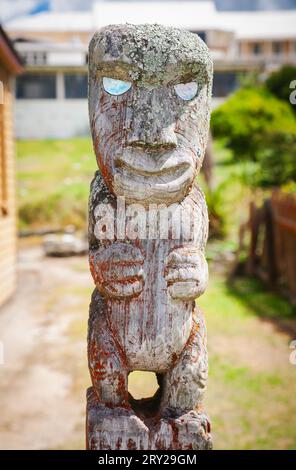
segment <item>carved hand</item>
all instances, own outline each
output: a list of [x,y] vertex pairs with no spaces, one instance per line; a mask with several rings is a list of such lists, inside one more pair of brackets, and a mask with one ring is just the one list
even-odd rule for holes
[[173,299],[182,300],[193,300],[203,294],[206,288],[208,277],[208,267],[203,253],[194,247],[182,247],[172,250],[166,259],[165,272],[165,276],[167,283],[169,293]]
[[98,250],[90,253],[90,261],[91,271],[96,285],[99,291],[107,298],[116,298],[121,299],[138,296],[142,292],[144,284],[144,280],[142,267],[144,259],[140,249],[130,244],[122,242],[115,242],[107,247],[102,247]]

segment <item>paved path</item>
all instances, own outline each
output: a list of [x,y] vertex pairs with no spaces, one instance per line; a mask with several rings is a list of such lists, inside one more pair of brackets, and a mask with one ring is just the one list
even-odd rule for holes
[[19,271],[18,288],[16,295],[0,309],[0,338],[4,346],[4,364],[0,366],[0,397],[1,407],[0,430],[0,448],[7,449],[84,448],[84,424],[85,388],[88,384],[86,357],[86,341],[81,341],[85,338],[89,297],[92,283],[89,275],[86,258],[44,258],[40,248],[33,248],[20,251],[18,267]]

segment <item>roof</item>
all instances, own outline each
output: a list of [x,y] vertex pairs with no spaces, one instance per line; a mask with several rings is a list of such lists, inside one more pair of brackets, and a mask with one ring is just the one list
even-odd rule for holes
[[261,39],[296,38],[296,10],[282,11],[225,12],[217,11],[214,2],[207,1],[193,2],[184,1],[181,6],[179,2],[167,2],[159,1],[156,3],[146,2],[136,3],[128,1],[117,3],[115,8],[113,2],[99,3],[95,4],[94,9],[94,19],[96,28],[110,24],[115,24],[128,22],[133,24],[150,23],[158,23],[171,26],[181,27],[191,30],[205,30],[214,29],[232,31],[236,34],[237,38],[244,39]]
[[190,30],[198,28],[207,29],[211,27],[214,19],[217,14],[214,3],[210,1],[204,1],[192,2],[184,1],[181,6],[179,1],[167,2],[162,1],[152,2],[146,1],[137,3],[128,1],[117,3],[114,8],[114,2],[96,3],[93,10],[96,28],[110,24],[129,23],[133,24],[156,23],[167,26],[180,27]]
[[20,57],[14,48],[12,43],[7,35],[3,29],[0,24],[0,60],[11,74],[18,74],[22,72],[23,68],[22,67],[22,61]]
[[227,29],[232,28],[235,32],[238,39],[260,40],[265,39],[296,39],[296,10],[284,11],[265,11],[243,12],[225,12],[221,13],[223,21],[222,22]]
[[77,11],[73,12],[43,12],[38,14],[25,16],[14,19],[6,23],[6,29],[9,31],[21,31],[25,32],[29,31],[44,32],[57,32],[72,31],[91,32],[95,29],[93,23],[93,17],[91,12],[86,12]]
[[216,10],[214,2],[210,1],[200,1],[192,2],[188,1],[178,2],[174,1],[170,2],[159,1],[153,2],[146,1],[137,3],[130,1],[122,2],[101,2],[95,3],[92,11],[86,12],[46,12],[31,16],[22,17],[8,22],[6,26],[8,31],[40,31],[53,32],[64,31],[87,32],[91,33],[103,26],[128,22],[133,24],[154,23],[184,28],[190,30],[206,30],[215,29],[235,32],[237,38],[253,40],[262,39],[296,39],[296,10],[279,11],[225,12]]

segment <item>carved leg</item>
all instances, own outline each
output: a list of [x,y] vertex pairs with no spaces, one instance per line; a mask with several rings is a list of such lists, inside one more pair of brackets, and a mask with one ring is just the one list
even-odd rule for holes
[[207,378],[207,361],[206,338],[206,333],[205,324],[202,312],[196,307],[193,316],[193,325],[190,337],[180,357],[170,371],[163,376],[163,392],[162,409],[168,408],[176,411],[177,414],[198,408],[202,401],[205,390]]
[[90,310],[88,341],[88,354],[89,368],[95,393],[99,401],[104,404],[110,406],[119,406],[128,407],[128,394],[127,371],[125,356],[121,351],[119,346],[116,342],[108,325],[106,315],[106,305],[99,293],[95,290],[93,294]]
[[88,349],[89,367],[93,386],[87,390],[87,402],[86,443],[87,449],[93,450],[114,449],[148,449],[149,430],[145,425],[135,414],[128,402],[127,366],[125,357],[110,331],[106,317],[106,304],[96,289],[93,294],[90,310],[88,341]]
[[212,448],[212,441],[210,433],[210,424],[206,414],[201,410],[201,404],[206,386],[207,374],[207,366],[206,333],[204,319],[201,311],[196,308],[193,317],[193,326],[191,334],[186,346],[172,369],[161,377],[160,384],[163,391],[161,409],[162,409],[161,416],[160,425],[154,436],[152,448],[173,449],[185,450],[190,449],[200,450]]

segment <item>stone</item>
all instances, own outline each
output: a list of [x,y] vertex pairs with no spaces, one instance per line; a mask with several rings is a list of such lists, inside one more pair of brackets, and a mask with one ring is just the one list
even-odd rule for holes
[[[87,394],[87,449],[209,449],[212,445],[209,420],[201,407],[207,379],[206,329],[203,315],[195,301],[206,289],[208,273],[204,252],[208,234],[208,215],[204,196],[195,179],[201,167],[208,138],[212,84],[212,63],[208,48],[196,34],[158,25],[110,25],[95,33],[89,46],[89,113],[93,143],[99,169],[96,173],[91,185],[89,204],[89,258],[91,272],[96,286],[91,300],[88,333],[88,359],[92,385]],[[128,392],[128,374],[134,370],[150,371],[156,374],[160,388],[153,397],[136,401]]]
[[87,240],[85,238],[74,233],[65,233],[61,234],[51,234],[44,236],[43,241],[43,248],[45,256],[63,257],[83,255],[88,252]]

